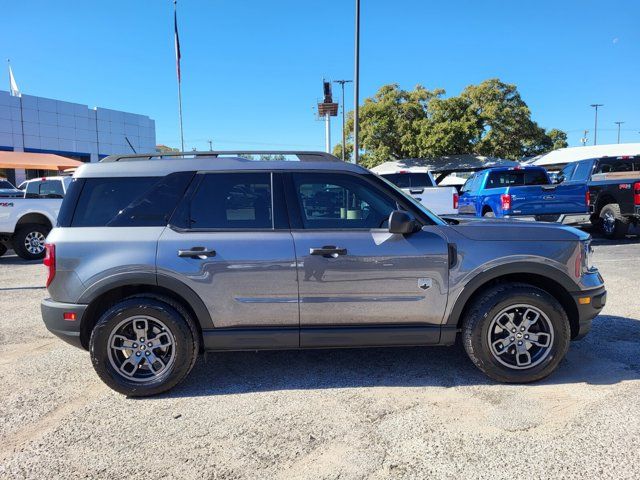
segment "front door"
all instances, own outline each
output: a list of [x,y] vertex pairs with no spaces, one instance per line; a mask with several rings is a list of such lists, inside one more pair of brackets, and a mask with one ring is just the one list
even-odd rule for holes
[[[284,216],[273,199],[274,188],[272,176],[269,172],[198,173],[193,195],[179,209],[174,217],[184,217],[176,222],[181,227],[165,229],[158,243],[157,264],[159,278],[170,276],[185,283],[202,299],[212,319],[215,332],[225,328],[257,329],[291,327],[291,332],[286,341],[273,346],[282,347],[297,347],[299,322],[297,281],[293,240]],[[259,342],[254,336],[248,342]],[[263,348],[269,345],[254,345]],[[244,347],[235,343],[236,348]]]
[[329,327],[401,325],[427,325],[435,327],[440,325],[446,305],[448,282],[448,244],[435,225],[409,235],[389,234],[387,227],[388,215],[397,208],[396,202],[387,193],[360,176],[344,173],[305,172],[292,174],[292,194],[296,200],[287,204],[295,209],[300,221],[299,228],[292,230],[296,250],[299,282],[300,306],[301,345],[305,346],[305,327]]

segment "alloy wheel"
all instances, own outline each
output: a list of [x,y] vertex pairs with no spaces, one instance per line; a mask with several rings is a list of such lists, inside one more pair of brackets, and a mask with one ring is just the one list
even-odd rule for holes
[[108,357],[111,365],[117,373],[128,380],[136,382],[148,382],[156,379],[172,368],[176,354],[174,336],[162,321],[150,316],[139,315],[126,318],[113,329],[108,339]]
[[615,230],[615,225],[616,219],[614,215],[614,214],[607,210],[604,214],[602,219],[603,229],[607,234],[613,234]]
[[535,367],[545,360],[551,352],[554,338],[553,327],[550,320],[546,314],[535,306],[526,304],[520,304],[506,307],[494,317],[489,325],[488,338],[491,353],[496,360],[506,367],[513,369],[526,369]]
[[42,232],[34,231],[27,234],[25,238],[24,243],[25,248],[30,254],[35,255],[40,255],[44,251],[45,247],[45,241],[46,237]]

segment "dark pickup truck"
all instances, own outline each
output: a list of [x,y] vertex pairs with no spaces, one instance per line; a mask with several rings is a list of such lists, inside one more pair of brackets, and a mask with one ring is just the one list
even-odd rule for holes
[[630,224],[637,225],[640,221],[640,156],[623,156],[619,157],[604,157],[578,161],[567,165],[558,175],[556,182],[563,184],[586,184],[588,188],[591,219],[592,224],[600,229],[606,237],[617,239],[622,238],[627,234]]

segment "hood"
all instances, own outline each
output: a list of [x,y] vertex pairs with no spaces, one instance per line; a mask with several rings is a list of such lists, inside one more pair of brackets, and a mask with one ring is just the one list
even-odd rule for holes
[[476,241],[582,241],[590,239],[590,235],[576,228],[553,223],[511,220],[507,219],[487,219],[477,218],[475,219],[456,219],[457,224],[451,225],[452,229],[463,236]]

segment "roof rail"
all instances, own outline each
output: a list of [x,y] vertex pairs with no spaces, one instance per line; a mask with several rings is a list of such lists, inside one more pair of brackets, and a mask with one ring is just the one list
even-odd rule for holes
[[[176,157],[190,157],[188,158],[201,157],[216,158],[220,156],[234,156],[241,157],[244,155],[251,156],[255,155],[266,156],[288,155],[297,157],[298,161],[305,162],[321,162],[325,161],[334,162],[342,162],[337,157],[329,153],[316,151],[272,151],[268,150],[260,151],[201,151],[179,152],[158,152],[142,154],[118,154],[105,157],[99,162],[108,163],[112,162],[129,161],[150,160],[155,158]],[[265,160],[264,158],[259,160]]]

